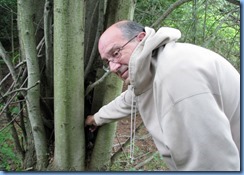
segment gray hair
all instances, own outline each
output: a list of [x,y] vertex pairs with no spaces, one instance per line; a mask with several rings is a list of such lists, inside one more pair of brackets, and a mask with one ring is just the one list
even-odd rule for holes
[[116,28],[117,26],[121,31],[122,32],[124,37],[128,39],[129,39],[137,35],[141,32],[145,32],[144,27],[141,25],[133,21],[122,21],[124,22],[120,22],[116,24]]

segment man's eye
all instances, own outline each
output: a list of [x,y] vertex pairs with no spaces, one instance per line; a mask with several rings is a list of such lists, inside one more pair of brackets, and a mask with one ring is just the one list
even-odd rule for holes
[[113,53],[113,57],[115,57],[115,58],[119,56],[119,51],[120,50],[116,51]]

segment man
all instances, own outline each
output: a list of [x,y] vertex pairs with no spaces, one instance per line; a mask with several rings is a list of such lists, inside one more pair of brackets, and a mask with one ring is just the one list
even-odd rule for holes
[[101,57],[110,70],[115,73],[129,84],[128,89],[114,100],[100,109],[96,114],[89,116],[86,121],[86,125],[93,125],[97,126],[114,121],[130,115],[134,111],[130,109],[135,103],[138,110],[146,127],[152,136],[156,146],[160,153],[171,170],[188,171],[240,171],[240,75],[231,64],[218,54],[204,48],[190,44],[175,42],[180,38],[181,34],[179,30],[171,28],[163,27],[157,31],[148,27],[143,27],[136,23],[131,21],[121,21],[109,27],[101,36],[99,42],[98,47]]

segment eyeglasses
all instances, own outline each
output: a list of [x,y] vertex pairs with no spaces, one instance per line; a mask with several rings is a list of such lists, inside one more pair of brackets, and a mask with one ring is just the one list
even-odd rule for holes
[[109,59],[103,59],[103,68],[106,72],[110,71],[109,63],[111,62],[116,63],[118,63],[120,56],[121,58],[121,53],[120,51],[124,49],[125,46],[138,36],[137,34],[136,36],[135,36],[129,40],[123,45],[119,48],[114,51],[111,55]]

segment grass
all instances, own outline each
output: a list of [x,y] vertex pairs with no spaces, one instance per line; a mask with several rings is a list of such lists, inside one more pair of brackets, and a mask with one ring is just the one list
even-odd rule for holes
[[20,160],[16,155],[14,147],[13,139],[11,135],[10,128],[10,126],[6,127],[4,130],[0,132],[0,170],[3,171],[14,171],[12,170],[18,171],[21,165],[21,161]]
[[[112,165],[111,164],[110,171],[167,171],[168,169],[164,161],[163,162],[163,157],[157,152],[149,154],[150,153],[145,153],[144,150],[140,149],[140,147],[135,147],[135,150],[134,155],[135,159],[132,164],[130,161],[129,154],[129,152],[121,155]],[[151,158],[150,161],[149,161],[142,166],[136,168],[137,165],[145,161],[150,157]]]
[[[141,121],[140,115],[137,119],[137,125],[138,129],[136,135],[134,151],[134,157],[135,159],[133,163],[130,162],[130,158],[129,157],[130,153],[130,149],[129,145],[123,148],[123,151],[110,167],[110,171],[167,171],[169,170],[161,155],[159,154],[157,149],[153,141],[152,137],[147,130],[144,125],[142,127],[141,124],[140,125]],[[116,136],[114,140],[113,150],[112,153],[116,153],[121,146],[121,144],[123,144],[128,141],[128,140],[130,136],[130,118],[126,118],[118,122],[117,130],[116,132]]]

